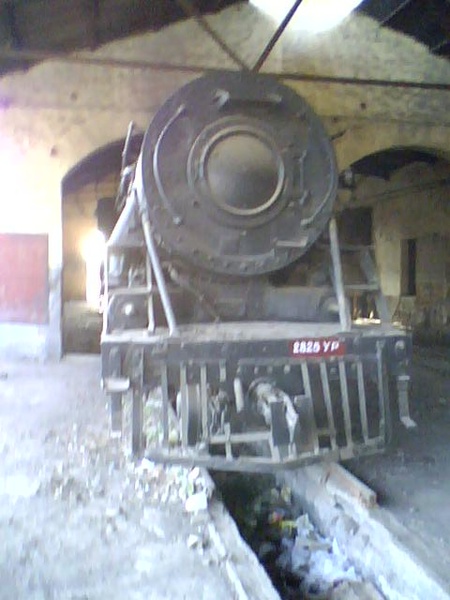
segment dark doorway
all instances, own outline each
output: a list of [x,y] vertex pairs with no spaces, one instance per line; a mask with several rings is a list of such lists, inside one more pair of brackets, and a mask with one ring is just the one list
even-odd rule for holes
[[372,244],[372,207],[358,207],[360,208],[345,209],[338,215],[337,220],[339,235],[341,243],[346,244],[368,246]]

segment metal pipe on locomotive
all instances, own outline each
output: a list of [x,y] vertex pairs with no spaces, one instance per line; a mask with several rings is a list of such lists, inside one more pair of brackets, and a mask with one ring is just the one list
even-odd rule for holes
[[[333,147],[318,117],[300,96],[276,79],[254,73],[210,73],[182,87],[161,107],[146,131],[137,163],[123,166],[119,203],[122,211],[108,242],[105,291],[106,297],[101,345],[103,386],[110,396],[112,429],[121,430],[124,404],[130,405],[133,451],[161,461],[201,465],[224,470],[273,470],[321,460],[337,460],[382,451],[389,438],[395,404],[405,425],[410,426],[408,391],[411,340],[409,334],[391,325],[369,248],[346,247],[344,251],[358,261],[366,282],[345,286],[336,227],[332,214],[337,191],[338,176]],[[379,319],[362,325],[351,321],[347,298],[348,288],[372,294]],[[147,441],[143,424],[143,407],[149,396],[159,405],[159,434]]]

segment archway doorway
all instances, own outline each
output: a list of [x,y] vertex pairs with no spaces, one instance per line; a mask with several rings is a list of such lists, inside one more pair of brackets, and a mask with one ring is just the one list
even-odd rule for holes
[[341,174],[340,183],[339,217],[343,241],[361,243],[360,237],[368,238],[374,249],[382,288],[386,296],[393,319],[413,329],[418,340],[427,339],[433,343],[450,343],[450,162],[427,149],[402,147],[393,148],[364,157],[353,164]]
[[[100,349],[100,337],[102,325],[102,308],[101,304],[102,286],[102,265],[106,240],[116,217],[114,206],[120,178],[121,158],[124,140],[120,140],[98,150],[81,161],[65,176],[62,185],[63,263],[62,292],[62,329],[63,353],[98,353]],[[136,156],[142,140],[142,135],[137,135],[133,138],[130,150],[132,156]]]

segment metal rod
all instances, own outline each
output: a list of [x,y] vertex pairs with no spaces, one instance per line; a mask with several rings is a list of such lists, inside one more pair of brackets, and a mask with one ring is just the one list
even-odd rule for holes
[[351,418],[350,406],[349,399],[347,378],[346,369],[346,365],[344,361],[340,359],[339,364],[339,373],[340,385],[342,400],[342,404],[344,420],[344,426],[346,437],[347,443],[347,447],[351,449],[353,446]]
[[225,422],[224,425],[225,448],[225,453],[227,461],[228,460],[232,460],[233,458],[232,450],[231,431],[230,422]]
[[[21,62],[36,62],[50,60],[71,64],[80,64],[98,67],[108,67],[124,69],[147,69],[157,71],[163,71],[182,72],[201,75],[206,72],[223,72],[223,69],[206,65],[184,65],[161,61],[149,61],[122,59],[103,58],[73,54],[69,55],[38,51],[7,50],[0,50],[0,59]],[[450,84],[444,83],[419,82],[391,79],[393,80],[346,77],[338,77],[325,75],[307,74],[287,72],[283,73],[268,72],[266,73],[280,80],[342,85],[369,86],[408,89],[416,89],[440,91],[450,91]]]
[[225,444],[227,440],[234,444],[248,444],[258,442],[267,442],[271,439],[271,435],[269,431],[265,430],[261,431],[249,431],[245,433],[231,433],[228,435],[224,433],[215,434],[210,438],[209,442],[214,445],[221,445]]
[[210,26],[203,16],[190,0],[176,0],[177,4],[181,7],[188,17],[194,18],[198,24],[204,31],[222,50],[229,58],[243,70],[248,70],[249,68],[240,58]]
[[259,72],[259,71],[269,55],[291,20],[300,5],[303,0],[296,0],[292,6],[270,40],[269,41],[261,54],[252,69],[253,72]]
[[149,254],[154,274],[159,291],[170,335],[174,335],[177,331],[177,325],[170,297],[167,288],[159,258],[151,231],[149,217],[147,211],[143,211],[141,215],[142,226],[144,234],[147,250]]
[[120,245],[121,241],[127,230],[130,221],[137,206],[135,195],[131,194],[127,199],[125,205],[109,238],[107,246],[110,248],[113,246]]
[[430,48],[432,53],[439,53],[436,51],[438,51],[445,47],[445,46],[450,44],[450,39],[449,39],[446,37],[444,37],[441,41]]
[[384,25],[388,23],[400,12],[404,9],[410,4],[411,4],[411,0],[404,0],[398,4],[395,8],[391,9],[389,13],[380,19],[380,25]]
[[388,404],[388,395],[387,378],[384,366],[384,342],[377,341],[377,349],[376,353],[377,359],[377,381],[379,405],[379,430],[380,436],[385,442],[387,441],[388,427],[387,419],[390,418],[386,411]]
[[332,450],[337,450],[336,432],[330,390],[328,378],[327,367],[326,363],[322,360],[320,363],[320,372],[323,394],[327,414],[329,433]]
[[203,439],[204,441],[208,440],[209,435],[208,424],[208,395],[207,372],[207,365],[203,363],[200,368],[200,387],[201,409],[202,429]]
[[319,454],[320,450],[320,446],[319,442],[317,426],[314,410],[314,401],[312,394],[311,384],[308,366],[308,363],[303,361],[301,364],[301,370],[304,390],[305,392],[305,398],[303,401],[308,409],[310,420],[311,435],[313,436],[313,442],[314,454]]
[[169,403],[168,380],[167,364],[161,364],[161,379],[162,401],[162,410],[163,432],[163,441],[164,445],[167,445],[169,441]]
[[104,284],[103,288],[102,307],[103,312],[102,323],[102,336],[109,333],[108,308],[107,302],[109,298],[109,254],[110,256],[108,244],[105,247],[103,261],[103,280]]
[[366,399],[364,378],[363,367],[361,360],[356,361],[357,373],[358,393],[359,399],[360,415],[363,435],[365,444],[369,439],[368,419],[367,412],[367,403]]
[[144,448],[143,416],[143,404],[142,389],[132,390],[132,451],[135,456],[139,456]]
[[127,159],[130,145],[134,129],[134,124],[132,120],[129,124],[125,141],[121,157],[122,157],[121,164],[121,172],[122,174],[124,170],[127,165]]
[[333,268],[334,284],[338,302],[340,322],[343,331],[349,331],[351,328],[351,319],[345,295],[343,281],[342,269],[338,238],[336,220],[332,218],[329,225],[330,247]]
[[181,442],[183,448],[187,448],[188,444],[188,428],[189,424],[188,421],[189,417],[188,402],[187,373],[186,365],[182,363],[180,365],[180,400],[181,404],[180,407],[179,414],[181,430]]
[[147,254],[146,261],[146,272],[147,288],[148,292],[147,297],[147,304],[148,326],[148,332],[155,332],[155,320],[154,305],[153,282],[153,276],[151,260]]

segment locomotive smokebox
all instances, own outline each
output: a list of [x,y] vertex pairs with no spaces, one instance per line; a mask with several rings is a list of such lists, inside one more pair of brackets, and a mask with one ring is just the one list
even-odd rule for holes
[[210,74],[193,81],[176,92],[159,110],[145,134],[139,166],[142,178],[141,192],[147,202],[155,240],[161,249],[172,258],[202,269],[228,275],[250,276],[275,271],[286,266],[304,254],[322,232],[330,218],[337,189],[337,169],[332,145],[319,119],[306,102],[291,89],[269,76],[226,72]]

